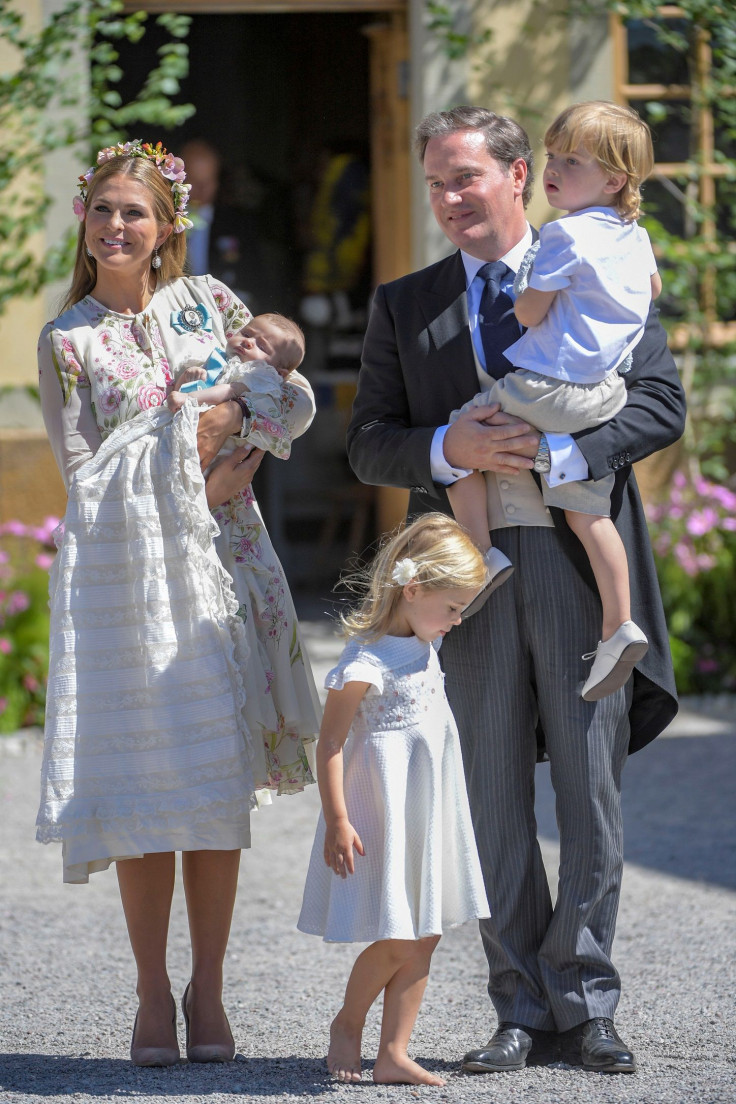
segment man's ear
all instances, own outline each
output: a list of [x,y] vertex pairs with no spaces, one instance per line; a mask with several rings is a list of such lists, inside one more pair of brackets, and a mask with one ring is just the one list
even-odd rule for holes
[[519,197],[523,193],[527,178],[528,172],[528,167],[526,161],[522,158],[518,158],[510,165],[510,172],[514,180],[515,192]]

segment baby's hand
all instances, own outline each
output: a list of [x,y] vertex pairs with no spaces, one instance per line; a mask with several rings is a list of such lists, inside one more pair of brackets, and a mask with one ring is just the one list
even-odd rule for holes
[[187,396],[182,394],[177,390],[171,390],[167,397],[167,405],[170,411],[174,414],[187,402]]
[[202,367],[195,366],[184,369],[178,376],[172,385],[172,391],[178,391],[182,385],[190,382],[207,378],[207,371]]
[[350,874],[355,873],[353,848],[363,857],[365,852],[360,838],[350,822],[345,819],[339,821],[333,826],[326,829],[324,848],[324,856],[326,864],[337,874],[344,879]]

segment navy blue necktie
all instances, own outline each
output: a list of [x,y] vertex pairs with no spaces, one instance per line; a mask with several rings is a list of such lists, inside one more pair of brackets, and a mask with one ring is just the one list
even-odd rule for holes
[[484,289],[481,296],[479,311],[479,327],[485,356],[487,373],[496,379],[500,379],[513,368],[512,363],[503,355],[504,351],[520,337],[521,332],[519,324],[515,316],[511,297],[501,289],[502,281],[513,274],[510,268],[501,260],[483,265],[476,274],[484,280]]

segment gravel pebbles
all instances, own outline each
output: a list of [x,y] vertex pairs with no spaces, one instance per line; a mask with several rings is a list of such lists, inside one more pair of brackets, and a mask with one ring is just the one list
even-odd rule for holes
[[[638,1074],[611,1077],[560,1064],[501,1075],[461,1076],[456,1070],[463,1051],[486,1041],[496,1024],[485,993],[485,962],[474,924],[450,931],[441,942],[413,1041],[413,1056],[449,1078],[446,1088],[336,1084],[327,1079],[323,1061],[329,1022],[337,1008],[356,949],[326,944],[296,931],[295,925],[319,802],[316,792],[283,798],[253,817],[253,848],[243,856],[240,888],[226,965],[226,1004],[239,1052],[235,1062],[222,1066],[181,1065],[163,1070],[133,1068],[127,1057],[135,1009],[134,971],[113,871],[93,876],[88,887],[62,885],[59,848],[38,846],[33,839],[40,755],[38,739],[28,732],[0,743],[0,1104],[91,1104],[127,1100],[149,1104],[224,1104],[238,1097],[261,1102],[369,1100],[547,1104],[735,1104],[736,1095],[736,849],[732,807],[736,766],[736,713],[720,700],[712,710],[700,702],[689,703],[667,735],[632,758],[623,778],[627,857],[615,955],[624,983],[616,1027],[638,1056]],[[175,995],[184,991],[189,968],[183,894],[177,879],[170,939],[170,971]],[[548,871],[553,879],[557,861],[553,800],[547,767],[538,768],[538,817]],[[304,625],[319,682],[340,648],[327,621]],[[379,1010],[373,1009],[365,1034],[364,1054],[367,1078],[378,1041]]]

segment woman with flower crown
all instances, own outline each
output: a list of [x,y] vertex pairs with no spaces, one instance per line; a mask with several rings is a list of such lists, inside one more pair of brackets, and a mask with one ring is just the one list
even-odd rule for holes
[[[227,436],[247,431],[242,403],[230,401],[203,413],[192,403],[173,416],[165,405],[166,392],[181,367],[207,355],[248,322],[250,313],[228,288],[210,277],[183,276],[188,191],[183,162],[162,148],[135,140],[102,151],[81,180],[74,206],[80,225],[73,281],[60,315],[43,329],[38,349],[43,418],[70,498],[50,583],[51,635],[49,685],[38,840],[63,844],[64,881],[81,883],[115,861],[123,906],[137,968],[139,1001],[130,1054],[139,1066],[177,1063],[176,1009],[165,964],[176,851],[180,851],[192,949],[192,976],[181,1001],[190,1061],[229,1061],[236,1050],[222,1002],[222,972],[237,884],[240,849],[250,845],[249,815],[258,791],[294,792],[313,780],[304,749],[318,728],[317,701],[286,582],[250,490],[250,482],[263,454],[244,441],[230,456],[209,467]],[[305,432],[315,412],[308,382],[294,371],[285,385],[278,438]]]

